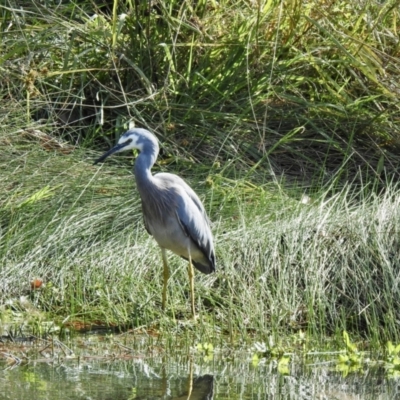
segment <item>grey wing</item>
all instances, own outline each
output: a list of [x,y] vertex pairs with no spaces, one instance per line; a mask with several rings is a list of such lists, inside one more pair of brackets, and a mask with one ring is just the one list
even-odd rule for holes
[[202,215],[208,227],[210,227],[210,221],[208,217],[204,207],[201,201],[194,190],[182,179],[178,177],[181,181],[181,185],[185,191],[186,193],[193,202],[198,209]]
[[142,202],[142,213],[144,225],[146,230],[149,235],[152,235],[151,231],[150,231],[148,223],[146,218],[146,214],[145,207],[143,201]]
[[174,192],[175,206],[175,212],[179,223],[183,229],[186,236],[190,237],[198,249],[203,255],[201,260],[192,259],[194,265],[201,271],[205,273],[209,273],[215,271],[215,256],[213,243],[213,239],[210,227],[210,223],[204,207],[198,196],[194,191],[183,179],[176,175],[167,173],[159,173],[154,176],[162,186]]
[[213,242],[213,238],[210,227],[208,218],[205,211],[204,207],[195,193],[189,186],[187,186],[190,190],[189,192],[186,187],[182,188],[184,191],[184,195],[180,197],[176,211],[177,217],[187,236],[189,236],[204,256],[204,260],[199,260],[193,259],[194,265],[200,270],[205,273],[207,273],[215,271],[215,256]]
[[208,226],[210,226],[210,222],[204,207],[201,201],[195,191],[180,177],[174,174],[164,173],[158,173],[153,176],[161,181],[169,182],[173,187],[178,186],[183,189],[187,196],[191,199],[194,204],[198,209],[202,215]]

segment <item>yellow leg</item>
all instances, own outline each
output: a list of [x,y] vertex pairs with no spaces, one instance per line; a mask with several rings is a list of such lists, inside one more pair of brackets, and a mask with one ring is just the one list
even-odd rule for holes
[[169,269],[167,261],[166,250],[161,248],[162,252],[163,266],[164,267],[163,274],[163,284],[162,303],[162,309],[165,310],[167,298],[167,287],[170,274],[169,273]]
[[190,292],[191,309],[193,318],[194,319],[196,318],[195,307],[194,288],[194,271],[192,263],[191,257],[189,254],[189,261],[188,272],[189,276]]
[[194,360],[190,359],[190,367],[188,381],[188,395],[186,400],[190,400],[192,394],[193,388],[193,361]]

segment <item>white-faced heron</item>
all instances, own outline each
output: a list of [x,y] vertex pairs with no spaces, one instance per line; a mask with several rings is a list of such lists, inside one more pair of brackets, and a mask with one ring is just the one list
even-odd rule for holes
[[167,283],[170,275],[166,255],[166,249],[170,250],[188,261],[188,266],[190,289],[191,311],[195,318],[194,289],[194,273],[192,264],[201,272],[207,274],[215,271],[215,256],[212,235],[208,218],[204,207],[196,193],[183,179],[176,175],[168,173],[151,174],[151,169],[157,158],[159,151],[159,145],[156,137],[146,129],[136,128],[129,130],[121,136],[117,145],[96,160],[95,164],[101,162],[114,153],[132,149],[138,149],[140,153],[135,162],[134,173],[141,200],[145,227],[149,234],[153,236],[161,248],[164,268],[164,280],[162,300],[162,306],[165,310],[167,295]]

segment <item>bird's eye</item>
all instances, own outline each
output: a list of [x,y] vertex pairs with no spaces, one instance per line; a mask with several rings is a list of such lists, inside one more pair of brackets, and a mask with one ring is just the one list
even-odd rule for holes
[[126,144],[128,144],[132,142],[133,140],[134,139],[130,138],[126,141]]

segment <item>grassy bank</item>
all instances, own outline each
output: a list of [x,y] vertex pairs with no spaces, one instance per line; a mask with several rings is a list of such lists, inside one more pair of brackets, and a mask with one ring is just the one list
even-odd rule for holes
[[[89,2],[58,4],[57,8],[31,1],[22,8],[11,1],[0,7],[1,55],[0,200],[0,314],[3,327],[15,321],[43,329],[43,322],[52,320],[63,329],[86,323],[176,331],[176,322],[188,316],[188,288],[185,264],[175,256],[169,256],[173,273],[167,314],[161,312],[162,263],[159,249],[143,228],[138,193],[134,188],[131,173],[132,156],[116,157],[100,168],[91,165],[96,156],[111,145],[131,120],[156,132],[163,144],[156,170],[175,172],[187,179],[202,198],[213,222],[219,271],[212,276],[196,276],[196,295],[202,323],[196,332],[199,337],[265,341],[271,335],[277,337],[305,331],[318,340],[346,331],[376,343],[388,340],[399,341],[399,287],[398,230],[399,226],[398,150],[399,49],[396,2],[270,2],[196,2],[171,2],[169,7],[158,4],[149,9],[147,1],[101,9]],[[37,291],[30,288],[36,277],[45,282]]]
[[[218,332],[235,340],[254,339],[263,340],[270,335],[288,334],[302,330],[320,338],[347,330],[353,334],[376,341],[388,339],[398,341],[398,322],[399,271],[398,267],[399,189],[393,184],[381,195],[367,195],[349,186],[335,195],[319,192],[309,199],[274,185],[255,187],[243,180],[214,179],[210,186],[188,171],[187,177],[203,198],[212,219],[218,257],[218,272],[210,276],[196,275],[196,303],[201,315],[203,335],[212,338]],[[2,159],[0,168],[7,191],[2,193],[2,239],[0,249],[2,272],[0,296],[4,323],[15,311],[27,308],[19,299],[22,294],[28,297],[29,310],[35,310],[28,319],[32,323],[54,318],[62,327],[78,321],[95,322],[125,328],[134,327],[175,326],[174,318],[187,319],[189,309],[186,263],[171,254],[170,259],[173,272],[167,314],[161,312],[162,265],[159,248],[143,228],[138,192],[134,190],[130,168],[125,159],[111,161],[100,168],[91,165],[93,158],[78,150],[70,154],[48,153],[35,146],[16,156],[15,148]],[[39,290],[31,290],[30,285],[34,278],[41,278],[45,283]]]

